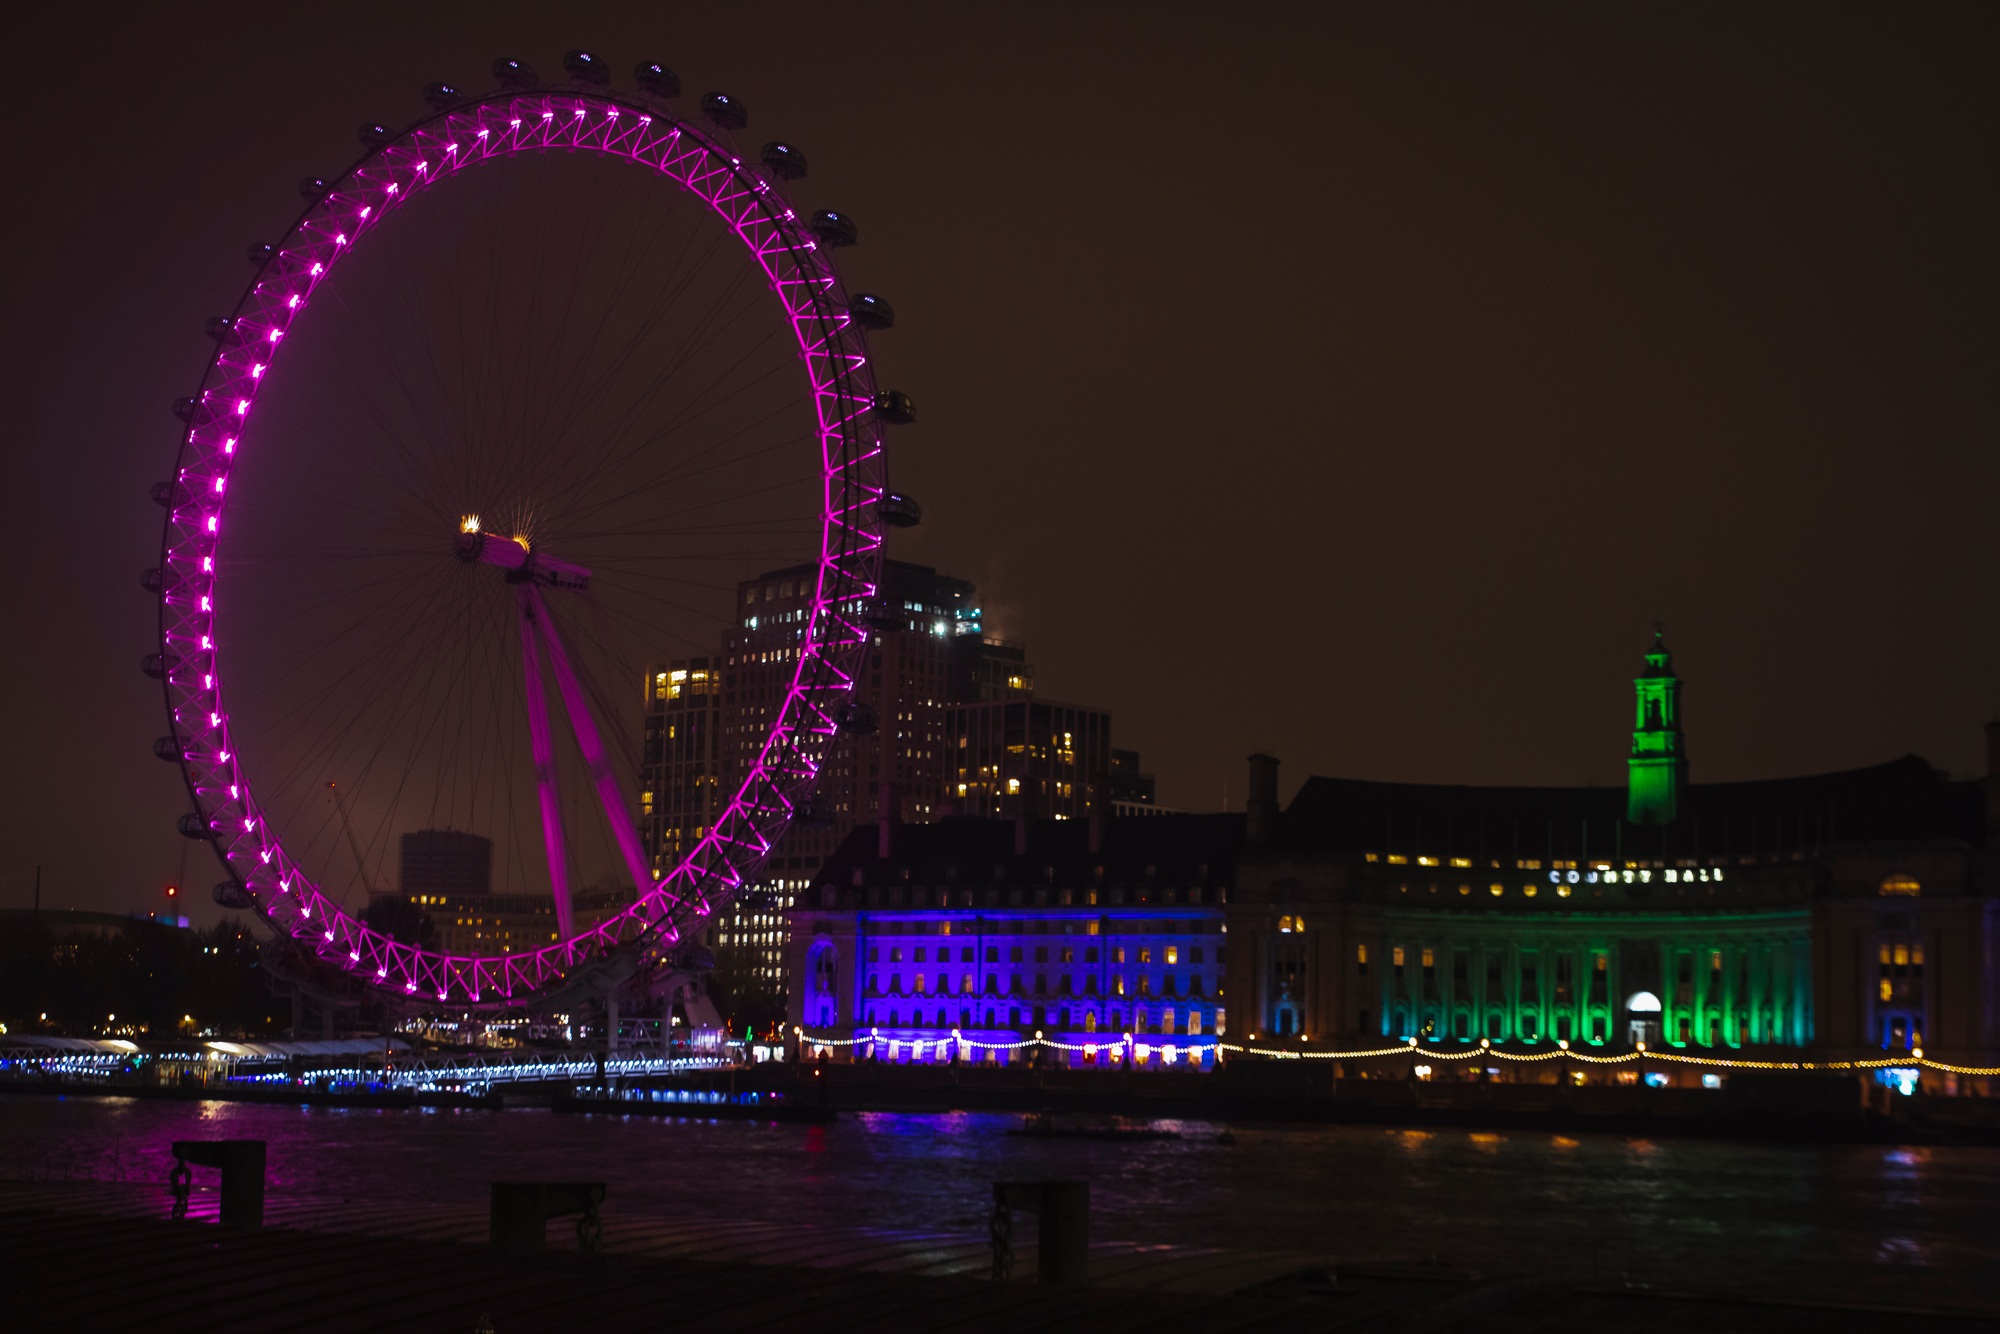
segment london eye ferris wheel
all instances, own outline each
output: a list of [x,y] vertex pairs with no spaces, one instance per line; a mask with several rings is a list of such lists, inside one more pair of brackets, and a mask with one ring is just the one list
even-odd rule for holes
[[[748,117],[735,98],[710,93],[694,115],[677,112],[678,78],[658,64],[639,65],[634,92],[613,88],[601,60],[572,51],[559,83],[503,58],[491,92],[428,86],[429,115],[400,130],[364,124],[362,157],[338,177],[302,181],[305,209],[279,240],[251,248],[257,272],[231,314],[208,322],[216,346],[196,394],[174,405],[185,426],[173,476],[154,491],[167,513],[159,564],[144,580],[159,599],[159,648],[145,666],[163,685],[170,730],[155,749],[181,766],[193,804],[181,832],[212,843],[230,875],[224,891],[319,959],[395,997],[471,1010],[520,1006],[619,956],[668,948],[757,875],[776,841],[808,802],[865,656],[885,526],[913,521],[914,504],[888,491],[883,429],[912,415],[903,395],[878,392],[866,336],[894,322],[886,301],[845,289],[831,253],[856,238],[846,214],[798,211],[786,193],[806,172],[802,152],[777,141],[748,156],[733,141]],[[649,663],[718,651],[744,576],[798,566],[813,592],[794,639],[789,689],[767,711],[704,837],[658,861],[636,822],[642,691]],[[511,952],[450,952],[376,928],[360,911],[402,833],[465,830],[492,841],[492,893],[549,902],[554,937]],[[575,905],[594,886],[609,891],[615,910],[579,915]]]

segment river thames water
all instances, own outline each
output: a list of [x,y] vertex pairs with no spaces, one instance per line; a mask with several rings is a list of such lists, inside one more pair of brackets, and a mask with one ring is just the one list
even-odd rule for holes
[[1357,1261],[1412,1261],[1769,1294],[2000,1307],[2000,1149],[1740,1144],[1687,1140],[1318,1126],[1236,1128],[1233,1146],[1214,1143],[1218,1125],[1172,1122],[1183,1138],[1133,1143],[1025,1139],[1005,1133],[1018,1118],[983,1114],[847,1114],[831,1127],[557,1114],[544,1110],[369,1110],[0,1095],[0,1178],[166,1180],[174,1137],[265,1138],[272,1193],[395,1201],[456,1202],[483,1209],[492,1179],[546,1178],[607,1180],[606,1234],[621,1207],[645,1213],[983,1233],[993,1179],[1076,1176],[1091,1181],[1093,1238],[1306,1251]]

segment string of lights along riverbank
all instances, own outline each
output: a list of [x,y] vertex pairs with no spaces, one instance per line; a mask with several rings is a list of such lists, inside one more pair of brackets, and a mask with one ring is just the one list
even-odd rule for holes
[[878,1030],[853,1038],[810,1037],[797,1025],[792,1032],[808,1059],[850,1048],[858,1059],[908,1060],[919,1064],[978,1058],[986,1052],[1023,1052],[1036,1049],[1078,1054],[1111,1066],[1118,1063],[1205,1066],[1220,1058],[1239,1057],[1290,1060],[1371,1062],[1390,1057],[1461,1062],[1487,1059],[1526,1064],[1572,1060],[1599,1066],[1639,1065],[1648,1059],[1703,1069],[1817,1072],[1891,1071],[1914,1067],[1951,1075],[1985,1077],[2000,1076],[2000,1066],[1965,1066],[1934,1060],[1918,1049],[1906,1055],[1855,1061],[1775,1061],[1730,1059],[1664,1051],[1647,1052],[1643,1043],[1629,1051],[1608,1055],[1573,1049],[1564,1040],[1543,1051],[1508,1051],[1483,1041],[1476,1049],[1425,1047],[1415,1038],[1398,1045],[1353,1050],[1226,1043],[1184,1044],[1138,1041],[1136,1034],[1113,1035],[1098,1043],[1070,1043],[1049,1039],[1040,1033],[1012,1042],[982,1042],[954,1032],[941,1039],[901,1039],[885,1037]]

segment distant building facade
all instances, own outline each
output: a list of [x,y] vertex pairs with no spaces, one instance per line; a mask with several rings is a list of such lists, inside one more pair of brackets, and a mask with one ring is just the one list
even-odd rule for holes
[[1135,751],[1114,749],[1109,752],[1109,767],[1103,783],[1103,794],[1110,814],[1116,816],[1145,816],[1173,812],[1157,804],[1154,775],[1142,772],[1139,753]]
[[[939,1058],[953,1033],[996,1047],[1041,1035],[1074,1047],[1062,1058],[1075,1065],[1212,1061],[1214,1040],[1228,1029],[1226,912],[1243,835],[1243,817],[1224,814],[1125,820],[1002,820],[950,817],[932,824],[854,829],[791,911],[787,953],[790,1017],[808,1036],[864,1040],[863,1050],[881,1059],[906,1059],[920,1041]],[[1016,1059],[992,1051],[985,1060]]]
[[1627,790],[1437,786],[1313,778],[1279,811],[1275,759],[1252,758],[1246,858],[1229,910],[1231,987],[1246,1034],[1364,1046],[1400,1039],[1535,1046],[1563,1042],[1586,1051],[1648,1048],[1713,1056],[1846,1059],[1922,1051],[1935,1058],[1991,1063],[2000,1041],[1994,982],[2000,963],[2000,724],[1988,728],[1989,773],[1983,782],[1951,782],[1915,756],[1857,771],[1758,782],[1690,784],[1681,734],[1677,680],[1664,642],[1656,642],[1636,683],[1637,715]]
[[[558,939],[553,901],[547,893],[495,894],[491,889],[491,841],[482,836],[453,830],[420,830],[403,833],[399,841],[399,894],[424,912],[437,931],[439,947],[447,953],[465,955],[502,955],[542,947]],[[579,926],[590,926],[630,904],[630,890],[599,888],[574,894],[573,902]]]
[[461,831],[428,829],[403,833],[399,840],[399,890],[405,895],[478,895],[490,892],[492,841],[482,836]]

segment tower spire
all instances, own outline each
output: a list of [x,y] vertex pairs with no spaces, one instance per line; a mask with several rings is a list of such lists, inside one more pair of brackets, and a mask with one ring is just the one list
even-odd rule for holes
[[1628,820],[1635,825],[1669,825],[1677,818],[1679,797],[1686,784],[1687,758],[1680,726],[1678,699],[1679,680],[1672,669],[1671,654],[1664,641],[1664,621],[1655,621],[1655,640],[1645,654],[1646,670],[1635,679],[1636,715],[1632,749],[1628,763]]

